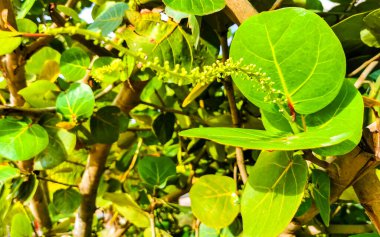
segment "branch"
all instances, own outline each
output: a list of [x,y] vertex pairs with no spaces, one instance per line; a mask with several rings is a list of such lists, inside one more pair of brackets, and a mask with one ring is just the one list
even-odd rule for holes
[[[111,148],[111,144],[94,144],[88,157],[87,165],[82,178],[79,188],[82,198],[78,213],[75,222],[74,230],[73,232],[75,237],[90,237],[92,230],[93,215],[96,209],[95,203],[100,179],[104,171],[108,155]],[[140,81],[132,81],[131,84],[127,82],[124,82],[123,86],[117,97],[115,99],[114,104],[120,108],[124,113],[128,114],[133,108],[139,104],[140,100],[140,95],[142,91],[147,83],[147,81],[142,82]]]
[[349,75],[348,73],[348,77],[351,77],[357,74],[364,69],[372,62],[377,60],[380,59],[380,53],[379,53],[373,57],[365,62],[360,66],[352,72]]
[[372,62],[368,64],[368,65],[361,74],[357,80],[354,85],[356,88],[360,88],[361,86],[364,82],[367,77],[371,72],[377,65],[380,62],[376,61],[372,61]]
[[380,182],[376,174],[376,169],[371,169],[369,172],[356,182],[353,186],[362,206],[365,208],[366,213],[379,233],[380,233]]
[[258,12],[251,4],[248,0],[226,0],[226,6],[224,10],[224,12],[235,24],[239,25],[245,21],[248,18],[253,15],[258,14]]

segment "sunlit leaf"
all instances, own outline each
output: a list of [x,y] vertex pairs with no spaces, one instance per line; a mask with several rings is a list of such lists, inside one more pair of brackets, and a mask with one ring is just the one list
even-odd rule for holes
[[56,103],[57,111],[62,114],[64,118],[70,121],[76,121],[81,119],[88,118],[92,115],[94,107],[95,102],[94,95],[91,89],[88,85],[81,83],[74,83],[70,85],[68,90],[60,93],[57,99]]
[[[243,58],[243,64],[255,64],[263,70],[271,79],[274,84],[273,88],[279,90],[286,97],[297,113],[308,114],[318,111],[330,103],[338,93],[345,77],[345,55],[338,39],[328,25],[316,14],[301,8],[286,8],[278,10],[260,13],[251,17],[242,24],[237,31],[231,45],[231,57],[237,61]],[[233,76],[234,82],[248,100],[265,110],[276,110],[274,104],[263,101],[267,92],[263,92],[258,81],[248,80],[242,75]]]
[[16,119],[11,117],[7,117],[0,120],[0,155],[8,159],[16,161],[25,160],[30,159],[45,149],[48,144],[48,135],[46,131],[39,124],[34,124],[28,120],[25,121]]
[[190,191],[191,205],[193,213],[201,222],[210,227],[217,228],[217,229],[225,227],[232,223],[240,211],[239,198],[236,193],[236,183],[232,178],[224,176],[212,175],[204,175],[193,185]]
[[65,51],[64,51],[60,60],[60,71],[67,81],[77,81],[83,78],[86,74],[88,68],[90,64],[90,59],[86,52],[79,48],[71,48]]
[[168,6],[176,10],[181,11],[187,13],[198,15],[207,15],[218,11],[223,9],[225,5],[225,0],[163,0],[164,3]]
[[21,43],[22,42],[22,38],[20,37],[21,33],[17,32],[4,31],[0,31],[0,46],[1,44],[0,51],[0,56],[3,55],[13,52]]
[[269,237],[276,237],[285,229],[295,214],[301,202],[307,180],[307,164],[300,155],[293,156],[291,152],[278,151],[270,152],[263,151],[260,155],[256,163],[250,172],[249,179],[243,192],[241,203],[241,209],[243,221],[243,236],[258,237],[266,236]]

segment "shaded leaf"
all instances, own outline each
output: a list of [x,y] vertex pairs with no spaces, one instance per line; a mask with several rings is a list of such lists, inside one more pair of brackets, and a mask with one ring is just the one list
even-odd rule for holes
[[77,208],[79,207],[81,200],[81,195],[79,192],[72,188],[67,188],[69,189],[60,189],[54,192],[52,202],[54,206],[59,213],[66,214],[70,214],[74,213]]
[[48,144],[48,135],[46,131],[39,124],[34,124],[28,120],[25,121],[16,119],[11,117],[7,117],[3,119],[0,119],[0,155],[8,159],[15,161],[28,160],[35,156],[45,149]]
[[240,210],[239,199],[236,193],[236,189],[237,189],[235,181],[230,177],[214,175],[204,175],[193,185],[190,191],[191,205],[193,213],[201,222],[210,227],[219,229],[228,226],[234,221]]
[[153,186],[157,186],[161,187],[166,185],[167,180],[170,176],[174,176],[176,173],[176,166],[174,162],[170,158],[161,156],[161,157],[144,156],[143,159],[139,160],[138,165],[138,171],[141,178],[148,184]]
[[60,70],[66,81],[77,81],[83,78],[86,74],[88,68],[90,64],[90,59],[86,52],[79,48],[71,48],[65,51],[64,51],[60,60]]
[[50,47],[44,47],[41,49],[33,54],[27,62],[25,68],[27,73],[34,74],[40,74],[45,65],[45,63],[51,60],[56,62],[59,63],[60,61],[61,56],[59,52],[55,50]]
[[175,115],[172,113],[163,113],[165,114],[160,114],[153,122],[152,126],[154,132],[161,144],[164,144],[170,140],[171,140],[174,130],[175,123],[176,119]]
[[32,8],[36,0],[27,0],[23,1],[21,8],[17,13],[17,18],[19,19],[24,18],[27,14]]
[[61,92],[57,98],[56,103],[57,111],[62,114],[64,118],[70,121],[75,122],[81,119],[88,118],[92,115],[94,107],[95,102],[94,95],[91,88],[87,85],[82,83],[74,83],[70,85],[68,90],[64,92]]
[[314,169],[312,172],[312,182],[314,185],[312,190],[312,194],[316,205],[320,212],[320,214],[325,225],[329,227],[330,217],[330,179],[327,173],[320,170]]
[[[338,93],[345,77],[345,56],[339,41],[326,22],[314,13],[301,8],[285,8],[275,11],[265,12],[252,16],[239,27],[232,42],[231,49],[231,57],[236,61],[243,59],[243,64],[256,64],[269,76],[274,84],[273,88],[279,90],[286,97],[297,113],[308,114],[318,111],[330,103]],[[237,86],[250,101],[264,110],[276,110],[274,104],[263,101],[266,93],[260,90],[261,86],[258,81],[246,80],[241,74],[233,77],[233,79]]]
[[96,31],[100,31],[103,36],[107,36],[107,35],[115,30],[122,22],[126,10],[128,10],[128,4],[121,2],[119,2],[110,7],[99,15],[92,24],[89,25],[88,29]]
[[120,123],[119,116],[121,112],[119,108],[115,106],[104,106],[92,116],[90,122],[91,133],[95,142],[100,143],[107,144],[111,144],[118,140],[120,129]]
[[301,156],[293,156],[291,152],[277,151],[272,152],[262,151],[256,163],[250,172],[249,179],[243,192],[241,203],[241,209],[243,221],[243,235],[252,237],[271,236],[278,236],[285,228],[289,223],[295,214],[302,200],[307,179],[307,172],[308,168],[306,163]]

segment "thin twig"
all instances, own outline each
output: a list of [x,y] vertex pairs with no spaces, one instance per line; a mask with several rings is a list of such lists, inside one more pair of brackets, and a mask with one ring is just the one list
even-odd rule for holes
[[274,10],[280,7],[281,3],[282,5],[283,0],[276,0],[274,4],[273,4],[269,10],[270,11]]
[[121,184],[122,183],[128,178],[129,174],[134,167],[136,163],[141,147],[143,143],[143,139],[141,138],[140,138],[137,145],[135,152],[130,165],[127,170],[122,176],[120,179]]
[[357,74],[364,69],[372,62],[378,60],[376,59],[380,59],[380,53],[379,53],[370,59],[366,61],[356,69],[349,74],[348,73],[348,77],[351,77]]
[[113,83],[112,84],[108,86],[103,90],[97,94],[96,93],[95,100],[97,100],[99,99],[110,92],[117,86],[122,82],[115,82]]
[[379,61],[374,61],[372,62],[366,67],[357,80],[354,85],[356,88],[360,88],[361,86],[364,82],[367,77],[376,66],[377,66],[378,62]]
[[37,108],[26,108],[22,107],[10,106],[4,105],[6,106],[0,106],[0,114],[7,113],[15,113],[20,112],[18,113],[37,114],[46,113],[50,112],[51,113],[56,112],[56,108],[55,107]]
[[85,167],[85,165],[81,163],[69,160],[65,160],[65,162],[79,166],[84,167]]
[[313,163],[314,164],[315,164],[324,169],[327,169],[329,166],[331,164],[323,160],[321,160],[314,156],[314,155],[311,150],[305,150],[304,153],[305,154],[304,159],[309,161]]
[[38,176],[37,175],[37,179],[42,180],[53,183],[63,185],[65,186],[78,188],[78,185],[74,185],[65,183],[50,179]]

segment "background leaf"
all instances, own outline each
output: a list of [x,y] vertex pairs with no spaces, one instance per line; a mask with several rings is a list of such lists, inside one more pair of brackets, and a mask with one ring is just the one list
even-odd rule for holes
[[9,166],[0,166],[0,183],[2,183],[6,182],[6,181],[16,177],[20,176],[20,170],[16,168]]
[[176,173],[176,166],[174,162],[170,158],[162,156],[160,157],[145,156],[143,159],[139,160],[138,165],[138,171],[141,178],[147,183],[153,186],[163,186],[166,184],[167,180],[170,176],[174,176]]
[[36,124],[32,124],[31,121],[26,121],[18,120],[14,118],[10,117],[5,118],[0,120],[0,155],[8,159],[15,161],[28,160],[35,156],[45,149],[48,144],[48,135],[46,131],[40,125]]
[[223,9],[225,5],[225,0],[162,0],[165,4],[173,9],[183,12],[192,14],[197,15],[206,15],[219,11]]
[[107,36],[110,32],[114,31],[122,22],[123,18],[125,15],[125,11],[129,9],[128,4],[121,2],[119,2],[110,7],[99,15],[92,24],[89,25],[88,29],[96,31],[100,31],[103,36]]
[[72,188],[67,188],[69,189],[60,189],[54,192],[52,202],[54,206],[59,213],[66,214],[72,214],[79,206],[82,198],[80,193],[76,190]]
[[243,236],[258,237],[264,236],[269,237],[276,237],[282,232],[289,223],[295,214],[301,202],[307,180],[307,172],[308,168],[306,163],[301,156],[296,155],[293,157],[292,152],[276,151],[272,152],[262,151],[256,163],[250,172],[249,179],[243,192],[241,203],[241,209],[243,221]]
[[[231,45],[231,57],[236,61],[243,59],[243,64],[255,64],[263,70],[271,79],[274,83],[273,88],[280,90],[294,107],[295,111],[302,114],[314,113],[329,104],[336,96],[343,82],[345,74],[345,56],[339,41],[328,25],[316,14],[301,8],[285,8],[275,11],[265,12],[252,16],[241,25],[237,31]],[[232,78],[241,92],[254,104],[265,110],[275,110],[274,104],[264,102],[265,93],[259,90],[260,86],[257,81],[247,80],[239,75]]]
[[120,128],[119,116],[121,112],[119,108],[115,106],[104,106],[91,117],[90,123],[91,133],[95,142],[100,143],[107,144],[111,144],[118,140]]
[[144,227],[148,227],[150,222],[149,221],[148,213],[144,212],[137,204],[129,195],[130,194],[122,193],[105,193],[103,197],[103,198],[112,202],[112,203],[120,213],[123,216],[129,221],[138,227],[142,228]]
[[61,54],[57,51],[50,47],[44,47],[38,51],[31,56],[28,60],[25,67],[27,73],[32,74],[40,74],[44,67],[44,65],[50,61],[54,61],[58,63],[60,62]]
[[236,183],[232,178],[224,176],[214,175],[204,175],[193,185],[190,191],[191,205],[193,213],[201,222],[210,227],[219,229],[228,226],[234,221],[240,210],[239,199],[236,193]]
[[56,103],[57,111],[62,114],[64,118],[70,121],[76,121],[79,119],[89,118],[93,112],[95,101],[94,95],[91,88],[87,85],[82,83],[74,83],[70,85],[68,90],[60,93],[57,99]]
[[175,123],[176,119],[175,115],[172,113],[164,113],[162,114],[161,114],[154,120],[152,125],[153,129],[154,132],[161,144],[164,144],[170,140],[171,140],[174,130]]
[[22,95],[26,102],[30,104],[32,106],[38,108],[43,108],[53,106],[55,105],[56,97],[57,92],[59,91],[57,86],[54,83],[47,80],[38,80],[18,92],[21,96]]
[[320,214],[325,225],[329,227],[330,217],[330,179],[327,173],[320,170],[314,169],[312,172],[312,182],[314,185],[312,190],[312,194],[316,205],[320,212]]
[[86,74],[88,68],[90,64],[90,59],[86,52],[79,48],[71,48],[65,51],[64,51],[60,60],[60,70],[66,81],[77,81],[83,78]]

